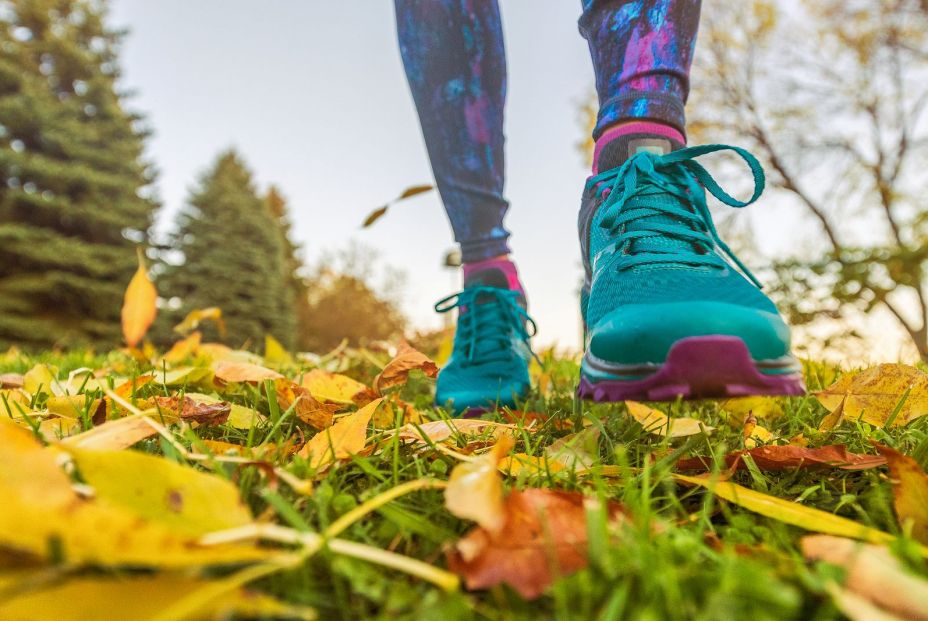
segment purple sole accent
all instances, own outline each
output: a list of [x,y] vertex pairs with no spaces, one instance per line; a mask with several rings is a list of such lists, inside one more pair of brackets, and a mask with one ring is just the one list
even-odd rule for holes
[[763,395],[805,395],[805,387],[800,373],[766,375],[759,372],[744,342],[739,337],[716,335],[684,338],[673,344],[664,363],[657,372],[642,379],[624,381],[620,380],[592,381],[582,374],[578,391],[579,397],[602,402],[611,402],[629,400],[654,401]]

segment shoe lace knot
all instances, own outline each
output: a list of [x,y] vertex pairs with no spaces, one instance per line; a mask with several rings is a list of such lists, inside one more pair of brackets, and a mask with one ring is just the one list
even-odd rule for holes
[[[592,177],[588,183],[601,190],[605,199],[600,208],[605,210],[599,226],[609,230],[614,241],[610,251],[623,255],[616,264],[619,271],[642,265],[670,264],[727,268],[728,264],[714,249],[719,248],[759,289],[762,285],[719,237],[706,201],[706,190],[723,203],[734,208],[743,208],[756,201],[764,191],[765,179],[761,165],[751,153],[739,147],[717,144],[679,149],[663,155],[645,151],[637,152],[621,166]],[[726,150],[733,151],[748,165],[753,176],[754,188],[752,196],[747,201],[740,201],[727,193],[695,158],[709,153]]]
[[512,346],[514,338],[528,346],[528,341],[537,331],[537,326],[522,305],[522,294],[517,291],[485,286],[472,286],[442,299],[435,304],[435,312],[446,313],[458,308],[459,312],[454,345],[455,356],[461,356],[461,363],[466,366],[508,361],[515,355]]

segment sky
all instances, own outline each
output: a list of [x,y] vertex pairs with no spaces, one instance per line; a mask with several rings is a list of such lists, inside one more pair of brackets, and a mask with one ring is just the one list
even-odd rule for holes
[[[366,215],[410,185],[432,182],[431,172],[397,47],[392,2],[385,0],[326,1],[318,0],[272,0],[260,3],[242,0],[111,0],[110,25],[129,30],[122,49],[123,87],[134,93],[127,105],[144,114],[154,131],[147,154],[159,171],[156,188],[163,206],[158,228],[166,230],[197,179],[221,151],[235,146],[249,164],[261,189],[274,182],[289,200],[295,240],[303,244],[309,263],[354,241],[377,250],[381,261],[407,274],[402,307],[416,328],[441,326],[431,305],[460,286],[458,275],[441,265],[454,240],[436,192],[400,203],[370,229],[359,228]],[[577,30],[581,2],[568,0],[501,0],[509,73],[506,119],[508,228],[513,233],[511,244],[528,292],[530,311],[539,326],[537,345],[579,349],[581,344],[577,293],[582,272],[575,222],[587,169],[577,145],[586,133],[577,107],[592,95],[593,76],[587,47]],[[750,216],[756,229],[763,231],[763,252],[784,252],[796,240],[797,220],[769,205],[759,205]]]

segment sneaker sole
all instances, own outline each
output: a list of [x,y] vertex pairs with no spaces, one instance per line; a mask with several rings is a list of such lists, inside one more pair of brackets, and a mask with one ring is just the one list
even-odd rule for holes
[[[664,363],[652,374],[637,379],[625,380],[612,379],[598,380],[586,377],[582,366],[578,394],[581,398],[604,402],[632,400],[651,401],[666,401],[678,399],[718,398],[763,395],[796,396],[806,394],[801,372],[766,374],[758,370],[758,363],[752,359],[745,343],[738,337],[717,335],[683,338],[673,344]],[[617,375],[623,374],[623,367],[616,365],[608,370]],[[583,365],[592,364],[585,355]],[[602,361],[598,361],[597,366],[602,367]]]

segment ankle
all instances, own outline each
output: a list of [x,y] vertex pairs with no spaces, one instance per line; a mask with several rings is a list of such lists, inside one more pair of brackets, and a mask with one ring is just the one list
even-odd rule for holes
[[[686,145],[686,136],[676,128],[670,125],[652,120],[633,119],[619,121],[608,126],[604,130],[596,140],[593,161],[593,173],[596,174],[613,166],[603,166],[603,153],[607,145],[620,138],[627,138],[631,135],[669,140],[673,148],[680,148]],[[605,158],[611,160],[615,158]]]

